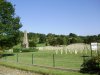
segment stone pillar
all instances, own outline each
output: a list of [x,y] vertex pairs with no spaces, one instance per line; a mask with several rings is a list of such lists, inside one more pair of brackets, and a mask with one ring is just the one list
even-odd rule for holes
[[27,31],[24,31],[23,43],[22,43],[24,48],[29,48],[28,38],[27,35]]

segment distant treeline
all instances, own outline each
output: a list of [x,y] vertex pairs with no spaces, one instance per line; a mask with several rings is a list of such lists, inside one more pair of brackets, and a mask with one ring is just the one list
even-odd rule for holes
[[28,32],[28,38],[30,46],[36,46],[36,44],[40,44],[44,43],[46,45],[50,45],[54,46],[61,45],[67,45],[75,43],[83,43],[90,44],[92,42],[99,42],[100,44],[100,34],[96,35],[86,36],[78,36],[77,34],[71,33],[68,35],[58,35],[50,33],[46,35],[47,34],[35,33],[30,32],[29,34]]

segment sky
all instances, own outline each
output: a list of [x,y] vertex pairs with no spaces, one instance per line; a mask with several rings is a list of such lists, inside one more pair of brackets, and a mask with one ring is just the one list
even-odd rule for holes
[[15,7],[15,11],[16,15],[20,17],[21,18],[21,22],[23,26],[20,30],[25,31],[23,30],[27,30],[27,32],[40,33],[46,34],[50,33],[57,34],[61,34],[68,35],[70,33],[74,33],[78,35],[95,35],[100,34],[100,0],[7,0],[10,1],[13,5],[17,5]]

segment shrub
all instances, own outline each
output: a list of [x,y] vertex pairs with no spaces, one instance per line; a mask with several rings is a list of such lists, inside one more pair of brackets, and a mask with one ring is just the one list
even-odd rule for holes
[[39,50],[37,49],[33,47],[34,48],[31,47],[29,48],[22,48],[22,50],[20,51],[25,52],[35,52]]
[[13,48],[13,52],[35,52],[39,50],[34,47],[29,47],[31,48]]
[[29,41],[29,47],[36,47],[36,43],[33,41]]
[[13,52],[21,52],[21,48],[13,48]]
[[92,57],[92,58],[87,60],[82,64],[82,68],[81,68],[80,72],[85,73],[99,73],[100,69],[100,56],[95,56],[97,57]]

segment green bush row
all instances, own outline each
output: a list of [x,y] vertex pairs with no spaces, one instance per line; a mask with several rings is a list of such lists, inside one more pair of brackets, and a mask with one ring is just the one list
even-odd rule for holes
[[39,50],[37,49],[33,47],[34,48],[13,48],[13,52],[35,52]]

